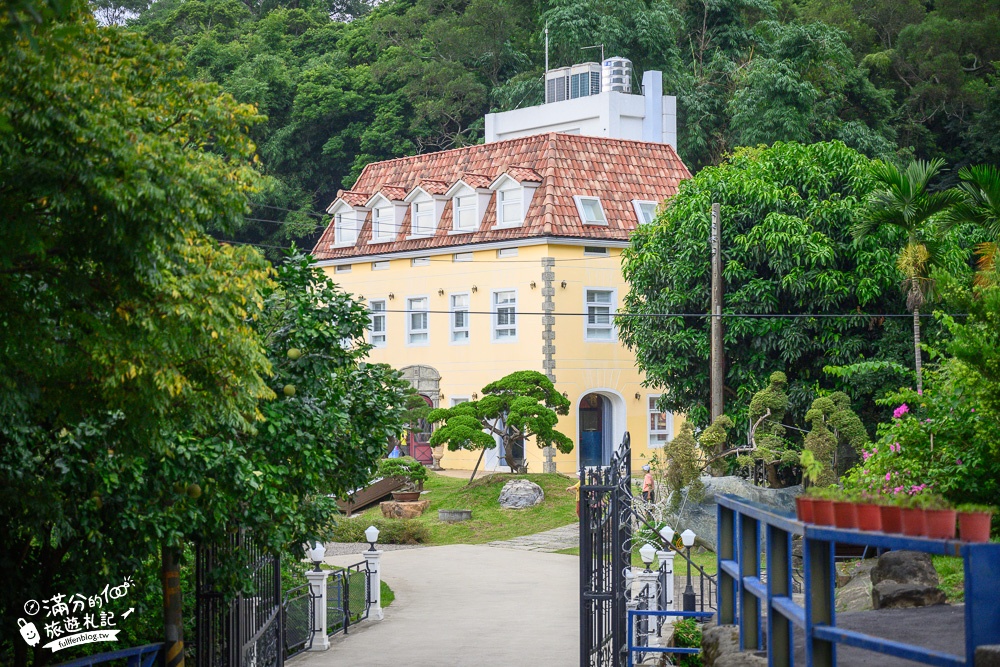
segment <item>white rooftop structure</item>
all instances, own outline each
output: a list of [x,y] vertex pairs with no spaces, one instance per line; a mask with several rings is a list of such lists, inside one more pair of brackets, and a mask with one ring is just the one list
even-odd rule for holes
[[[676,97],[662,94],[662,73],[658,71],[646,71],[643,76],[641,96],[613,90],[547,103],[542,105],[485,115],[485,142],[489,143],[544,133],[555,132],[669,144],[676,150]],[[588,62],[587,72],[595,70]]]

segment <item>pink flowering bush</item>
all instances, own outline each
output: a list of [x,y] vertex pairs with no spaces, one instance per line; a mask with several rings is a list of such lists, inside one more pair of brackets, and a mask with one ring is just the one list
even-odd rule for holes
[[1000,496],[1000,458],[996,449],[1000,440],[1000,420],[974,408],[976,395],[964,386],[953,365],[928,372],[923,394],[906,388],[879,401],[885,405],[895,406],[892,421],[879,425],[877,442],[861,451],[861,461],[842,478],[846,489],[877,496],[910,496],[931,490],[953,502],[996,504]]

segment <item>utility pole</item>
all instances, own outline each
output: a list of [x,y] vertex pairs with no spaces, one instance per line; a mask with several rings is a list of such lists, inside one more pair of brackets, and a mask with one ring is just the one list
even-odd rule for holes
[[711,387],[711,418],[713,422],[724,412],[723,396],[724,368],[723,334],[721,317],[723,296],[722,273],[720,205],[713,202],[711,212],[711,355],[710,359],[711,369],[710,373]]

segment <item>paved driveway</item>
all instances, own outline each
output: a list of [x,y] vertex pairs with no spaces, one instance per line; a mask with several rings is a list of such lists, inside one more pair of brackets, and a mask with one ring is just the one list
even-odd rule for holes
[[[351,627],[349,636],[338,635],[327,652],[304,653],[288,662],[291,667],[357,666],[362,667],[447,667],[473,665],[480,667],[565,666],[578,665],[579,643],[578,584],[579,560],[572,556],[478,545],[454,545],[387,552],[382,557],[382,573],[397,597],[381,621],[367,621]],[[362,560],[359,556],[327,557],[329,563],[343,565]]]

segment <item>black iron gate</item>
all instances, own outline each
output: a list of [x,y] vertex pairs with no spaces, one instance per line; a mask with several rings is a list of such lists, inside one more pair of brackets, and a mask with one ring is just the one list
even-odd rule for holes
[[[225,543],[211,546],[199,545],[196,554],[196,626],[195,649],[197,667],[283,667],[282,601],[279,557],[268,553],[244,528],[232,533]],[[244,569],[244,578],[251,582],[247,593],[226,596],[219,586],[219,575],[233,567]]]
[[581,470],[580,529],[581,647],[581,665],[592,667],[617,667],[625,664],[627,656],[626,631],[626,603],[627,597],[625,571],[631,563],[632,510],[630,435],[626,431],[621,445],[608,466],[585,468]]

